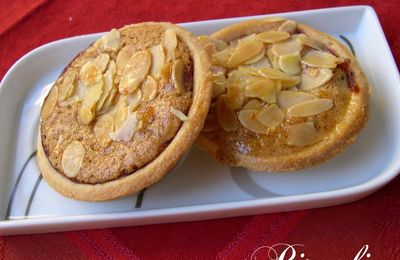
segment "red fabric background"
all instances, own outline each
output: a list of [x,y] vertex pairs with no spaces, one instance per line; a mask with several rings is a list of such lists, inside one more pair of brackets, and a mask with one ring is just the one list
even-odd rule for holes
[[[352,259],[363,245],[369,244],[370,259],[400,259],[400,178],[398,177],[383,189],[365,199],[345,205],[327,208],[293,212],[184,223],[168,224],[46,234],[0,237],[0,259],[99,259],[108,258],[134,259],[138,258],[149,259],[207,259],[211,258],[232,259],[248,259],[254,250],[263,245],[271,245],[281,242],[292,244],[305,244],[301,250],[305,255],[304,259]],[[283,0],[279,1],[237,0],[201,1],[197,0],[179,1],[125,1],[119,0],[97,1],[80,0],[62,1],[30,0],[1,0],[0,7],[2,14],[0,18],[0,78],[2,78],[11,65],[27,52],[45,43],[66,37],[82,34],[104,31],[130,23],[152,20],[157,21],[184,22],[229,17],[261,14],[358,4],[365,4],[373,6],[377,12],[398,65],[400,64],[400,31],[398,11],[400,7],[399,0],[376,1],[316,0],[305,1]]]

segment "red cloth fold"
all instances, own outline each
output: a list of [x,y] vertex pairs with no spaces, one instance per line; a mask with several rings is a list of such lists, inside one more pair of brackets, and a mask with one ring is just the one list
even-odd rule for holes
[[[353,259],[364,245],[369,244],[368,252],[371,259],[400,259],[400,177],[376,193],[360,201],[340,206],[310,210],[184,223],[167,224],[46,234],[0,237],[0,259],[106,259],[110,258],[125,259],[208,259],[212,258],[227,259],[249,259],[256,249],[266,245],[271,246],[277,243],[303,244],[297,254],[304,253],[304,258],[299,255],[295,259]],[[285,0],[277,1],[239,0],[201,1],[197,0],[183,1],[90,1],[86,0],[56,1],[19,1],[2,0],[0,4],[1,15],[0,20],[0,79],[12,65],[27,52],[45,43],[66,37],[82,34],[104,31],[126,24],[150,20],[159,21],[182,22],[310,9],[359,4],[372,5],[376,10],[397,63],[400,64],[400,31],[398,10],[400,6],[399,0],[375,1],[316,0],[302,1]],[[361,259],[368,259],[366,255]]]

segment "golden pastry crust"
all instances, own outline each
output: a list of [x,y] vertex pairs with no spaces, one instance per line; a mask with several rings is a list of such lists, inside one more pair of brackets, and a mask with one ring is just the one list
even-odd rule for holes
[[[154,125],[154,131],[161,129],[157,133],[160,139],[167,135],[172,135],[153,147],[156,152],[142,151],[143,154],[151,154],[141,163],[135,165],[128,153],[121,159],[123,163],[131,165],[118,174],[111,176],[107,173],[107,169],[98,168],[104,171],[106,177],[102,178],[102,172],[85,177],[85,175],[80,179],[68,176],[68,172],[64,172],[58,168],[54,167],[46,150],[49,146],[43,144],[43,132],[40,131],[38,142],[38,160],[40,169],[46,181],[56,190],[65,196],[79,200],[94,201],[108,200],[131,194],[151,185],[159,180],[169,171],[191,146],[201,129],[208,111],[211,97],[211,80],[209,59],[203,48],[199,45],[191,33],[175,25],[168,23],[161,23],[148,22],[139,24],[127,26],[119,30],[121,34],[121,41],[124,42],[124,37],[135,39],[135,35],[128,35],[133,33],[151,29],[157,34],[157,30],[173,30],[176,34],[178,41],[176,55],[181,55],[184,64],[192,63],[193,71],[193,79],[189,79],[192,88],[189,94],[180,98],[170,97],[164,92],[162,98],[156,98],[152,101],[156,108],[164,109],[171,106],[187,114],[187,120],[182,122],[169,111],[152,111],[160,114],[163,119]],[[145,38],[136,43],[139,50],[143,48],[142,44],[148,47],[150,40]],[[83,51],[65,70],[63,74],[88,51]],[[100,154],[96,161],[107,161],[107,156]],[[69,108],[76,117],[78,112],[72,104]],[[175,88],[167,84],[162,84],[165,88]],[[164,123],[164,130],[159,126]],[[112,141],[110,147],[117,143]],[[135,148],[141,144],[136,142]],[[135,138],[135,134],[132,139],[133,145]],[[143,111],[146,116],[145,105]],[[139,114],[142,107],[138,107]],[[50,99],[51,93],[46,99]],[[135,154],[132,158],[138,158]],[[60,165],[60,157],[57,161]]]
[[[342,104],[327,113],[338,117],[331,120],[325,120],[322,115],[320,120],[329,131],[325,135],[323,141],[303,147],[288,146],[277,141],[284,133],[283,128],[271,132],[267,135],[260,135],[253,133],[241,126],[236,131],[226,132],[222,130],[202,132],[196,140],[196,144],[211,155],[219,163],[232,166],[240,166],[257,171],[294,171],[316,165],[329,159],[341,152],[349,145],[354,142],[361,129],[365,126],[368,117],[370,88],[366,78],[355,58],[347,48],[333,37],[304,24],[297,24],[297,33],[304,33],[309,37],[322,43],[335,55],[347,61],[346,66],[336,68],[330,81],[323,86],[311,92],[317,96],[322,97],[327,94],[334,102]],[[222,29],[212,34],[213,38],[222,40],[228,43],[237,39],[251,34],[278,29],[286,20],[282,19],[266,19],[242,22]],[[245,138],[256,145],[248,145],[242,143]],[[350,82],[346,79],[347,73],[351,73]],[[333,127],[326,126],[335,123]]]

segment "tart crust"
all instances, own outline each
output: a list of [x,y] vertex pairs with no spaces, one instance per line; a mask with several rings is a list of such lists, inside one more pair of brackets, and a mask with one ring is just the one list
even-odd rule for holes
[[[165,30],[172,29],[176,34],[179,40],[183,42],[189,50],[193,66],[193,77],[192,100],[187,116],[187,120],[183,122],[173,138],[165,148],[151,161],[135,171],[112,180],[100,183],[90,183],[76,182],[54,168],[51,163],[45,152],[41,137],[41,131],[39,131],[38,144],[38,162],[40,170],[45,180],[57,191],[63,195],[74,199],[88,201],[100,201],[109,200],[128,195],[141,190],[153,184],[161,179],[183,156],[187,151],[195,140],[203,126],[210,105],[211,93],[211,84],[210,65],[208,56],[202,47],[196,40],[192,34],[178,26],[168,23],[147,22],[138,24],[126,26],[119,30],[126,30],[143,26],[162,26]],[[67,66],[63,73],[67,70],[69,66]]]
[[[196,141],[196,145],[207,152],[218,162],[225,165],[234,166],[241,166],[256,171],[278,172],[289,171],[294,171],[316,165],[325,161],[340,153],[348,146],[354,142],[361,129],[365,126],[368,118],[369,106],[370,87],[364,74],[353,54],[346,47],[333,37],[314,28],[307,25],[297,23],[297,32],[306,34],[310,38],[317,40],[324,44],[329,50],[337,56],[343,58],[348,61],[348,71],[352,72],[354,83],[357,87],[357,91],[351,91],[350,101],[345,114],[335,129],[329,133],[329,138],[313,145],[305,146],[293,153],[283,153],[278,150],[273,155],[261,156],[256,156],[238,151],[241,149],[232,149],[232,146],[227,147],[222,139],[226,138],[222,135],[214,136],[209,132],[201,132]],[[222,40],[228,43],[237,39],[254,33],[258,33],[271,30],[275,30],[287,20],[278,18],[276,19],[270,19],[246,21],[226,27],[210,35],[216,39]]]

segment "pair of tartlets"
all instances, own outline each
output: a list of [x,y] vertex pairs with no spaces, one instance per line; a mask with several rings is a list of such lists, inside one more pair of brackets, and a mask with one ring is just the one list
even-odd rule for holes
[[66,68],[52,87],[42,106],[38,147],[38,159],[41,172],[49,184],[61,194],[75,199],[92,201],[107,200],[134,193],[158,181],[169,171],[197,139],[196,144],[207,151],[218,161],[226,165],[239,166],[262,171],[284,171],[305,168],[328,159],[341,151],[353,141],[367,119],[369,93],[369,86],[353,55],[335,39],[310,27],[286,19],[267,19],[241,23],[224,28],[210,36],[195,37],[180,27],[167,23],[144,23],[111,30],[77,56]]

